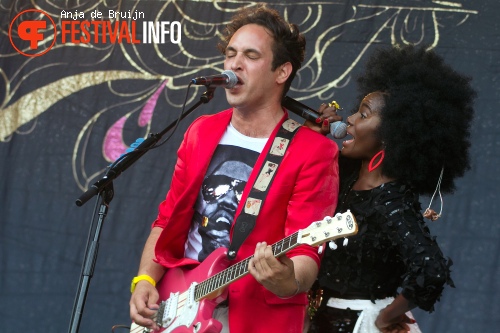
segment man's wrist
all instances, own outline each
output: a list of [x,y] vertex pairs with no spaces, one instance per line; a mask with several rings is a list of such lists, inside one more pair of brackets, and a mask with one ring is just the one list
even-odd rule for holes
[[300,291],[300,284],[299,280],[295,278],[296,288],[295,292],[290,296],[284,296],[286,297],[278,296],[278,297],[282,299],[289,299],[297,295]]
[[135,289],[138,282],[143,281],[148,281],[154,287],[156,286],[156,282],[153,278],[146,274],[141,274],[143,275],[139,275],[133,278],[131,284],[131,293],[133,293]]

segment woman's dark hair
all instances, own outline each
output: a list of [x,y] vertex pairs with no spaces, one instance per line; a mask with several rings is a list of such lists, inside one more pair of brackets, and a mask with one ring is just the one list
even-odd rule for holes
[[297,25],[286,22],[276,10],[268,8],[265,4],[260,3],[255,7],[245,7],[241,9],[233,16],[232,20],[226,27],[226,29],[217,47],[222,54],[225,54],[227,46],[236,31],[243,26],[249,24],[257,24],[267,29],[273,38],[274,42],[272,47],[273,53],[272,71],[289,61],[292,65],[292,72],[284,87],[283,96],[287,93],[293,80],[305,57],[305,48],[306,44],[305,37],[301,34]]
[[470,128],[474,113],[473,104],[476,94],[470,85],[471,78],[458,73],[445,63],[442,57],[431,50],[427,50],[423,47],[405,46],[398,46],[387,49],[378,49],[368,60],[365,73],[358,80],[360,100],[369,93],[377,91],[384,92],[386,105],[381,112],[381,124],[379,128],[379,136],[385,148],[385,158],[381,169],[385,175],[407,182],[422,194],[433,194],[443,167],[444,169],[441,187],[441,192],[452,192],[455,188],[455,179],[462,176],[466,170],[470,169],[469,153],[470,143]]

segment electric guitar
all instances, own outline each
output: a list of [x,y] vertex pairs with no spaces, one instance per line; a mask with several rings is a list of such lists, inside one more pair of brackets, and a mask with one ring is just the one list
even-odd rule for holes
[[[252,256],[230,266],[231,262],[226,258],[227,248],[219,248],[213,252],[200,264],[193,269],[177,268],[168,269],[164,276],[160,281],[157,286],[161,301],[159,309],[152,318],[161,329],[155,331],[132,323],[130,333],[146,333],[150,332],[159,333],[220,333],[223,324],[212,318],[213,311],[217,305],[226,299],[227,295],[226,285],[248,274],[248,264]],[[272,245],[273,255],[277,257],[302,244],[317,246],[331,240],[356,234],[359,228],[352,214],[348,209],[347,213],[337,214],[333,217],[326,217],[320,221],[314,222],[307,227],[296,232]]]

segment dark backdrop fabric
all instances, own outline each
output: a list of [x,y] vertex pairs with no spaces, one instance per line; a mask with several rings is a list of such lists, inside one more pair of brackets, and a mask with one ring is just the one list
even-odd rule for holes
[[[147,1],[125,0],[52,1],[0,0],[0,313],[0,321],[3,332],[68,332],[86,243],[97,198],[93,198],[80,208],[74,201],[102,176],[105,168],[137,138],[159,132],[178,118],[186,95],[190,106],[197,102],[205,87],[188,87],[189,80],[196,76],[217,74],[223,70],[223,57],[216,51],[217,36],[236,8],[252,4],[247,1]],[[434,313],[414,312],[423,332],[492,332],[500,326],[500,248],[500,232],[498,195],[500,154],[499,72],[500,44],[499,2],[495,0],[471,1],[387,0],[337,1],[291,1],[267,1],[299,26],[307,38],[307,58],[288,94],[315,108],[322,102],[337,100],[346,111],[353,109],[356,93],[354,81],[368,55],[376,47],[408,42],[430,45],[456,69],[473,77],[473,84],[478,93],[475,118],[472,127],[472,169],[459,181],[456,193],[444,197],[444,217],[430,225],[445,254],[453,259],[453,277],[457,289],[447,288]],[[223,89],[217,87],[213,101],[200,107],[184,119],[166,143],[147,153],[113,182],[115,193],[102,227],[98,255],[81,321],[80,332],[110,332],[113,325],[129,323],[128,307],[130,280],[136,273],[143,245],[160,203],[168,189],[178,147],[187,126],[199,115],[210,114],[227,107]],[[180,21],[182,29],[182,44],[62,44],[59,39],[54,48],[42,56],[31,58],[20,55],[12,48],[8,36],[9,24],[19,12],[32,8],[44,10],[60,24],[61,10],[89,12],[97,9],[105,13],[110,9],[143,11],[146,20]],[[425,207],[429,198],[422,198]]]

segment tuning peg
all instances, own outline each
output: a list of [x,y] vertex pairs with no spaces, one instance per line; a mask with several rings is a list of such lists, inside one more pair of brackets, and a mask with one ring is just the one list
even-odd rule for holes
[[337,246],[335,242],[334,241],[330,241],[329,244],[330,249],[332,250],[336,250],[337,248]]

